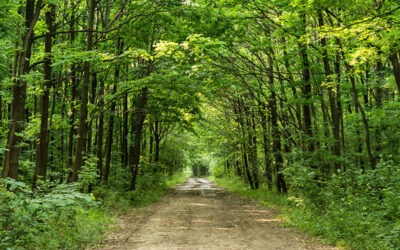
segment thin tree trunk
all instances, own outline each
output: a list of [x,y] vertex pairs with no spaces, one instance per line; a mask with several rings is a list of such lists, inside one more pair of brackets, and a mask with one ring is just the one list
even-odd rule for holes
[[[297,125],[299,129],[302,129],[302,124],[301,109],[302,109],[301,105],[297,102],[296,103],[296,111]],[[291,86],[292,94],[293,92],[293,96],[296,100],[298,97],[297,90],[295,86],[294,87],[295,81],[292,74],[289,74],[288,77]],[[286,47],[285,45],[285,48],[283,52],[284,56],[284,63],[285,67],[288,72],[291,72],[290,65],[288,58],[289,58]],[[283,36],[282,40],[284,44],[286,44],[286,40]]]
[[14,65],[16,65],[16,75],[14,83],[12,87],[11,123],[7,141],[7,148],[4,161],[4,166],[2,174],[3,178],[9,177],[15,179],[18,177],[19,160],[18,162],[20,151],[19,144],[22,140],[21,132],[23,131],[23,126],[25,110],[26,94],[27,82],[23,79],[23,75],[28,74],[30,69],[30,60],[32,51],[33,39],[33,30],[38,20],[42,5],[42,0],[35,1],[33,0],[27,0],[25,7],[25,26],[26,30],[22,39],[22,47],[20,51],[16,56]]
[[248,118],[249,112],[243,100],[243,98],[237,98],[237,104],[238,108],[237,109],[238,119],[240,126],[242,134],[242,149],[244,168],[244,172],[247,178],[246,180],[250,185],[251,189],[256,189],[254,180],[252,174],[251,167],[252,169],[251,159],[251,155],[249,155],[251,150],[250,148],[252,143],[251,140],[251,136],[249,131],[251,128],[251,124],[249,124]]
[[272,59],[270,55],[268,60],[269,66],[269,82],[271,89],[271,93],[269,99],[269,106],[271,114],[272,141],[272,149],[274,157],[276,177],[276,185],[278,193],[287,193],[287,188],[282,171],[283,171],[283,161],[281,145],[281,132],[279,128],[278,121],[277,95],[274,89],[274,85],[273,68]]
[[247,125],[249,130],[248,132],[249,154],[249,161],[251,174],[253,182],[254,189],[258,189],[259,187],[259,174],[258,167],[257,146],[256,127],[254,113],[250,108],[248,108],[248,112],[249,112],[246,117],[247,121]]
[[71,67],[71,96],[70,111],[68,112],[69,118],[68,116],[69,130],[68,134],[67,151],[67,159],[68,179],[70,179],[71,178],[73,170],[73,154],[74,142],[74,138],[76,131],[75,122],[76,104],[77,94],[76,83],[77,85],[76,76],[76,68],[74,63]]
[[129,119],[128,112],[128,97],[126,92],[123,97],[123,122],[121,144],[121,162],[123,167],[128,167],[129,163],[128,143],[128,117]]
[[48,144],[49,136],[48,127],[49,113],[48,115],[49,107],[49,97],[50,89],[53,85],[52,76],[52,54],[52,45],[55,32],[55,25],[54,27],[56,6],[53,4],[49,4],[50,9],[45,15],[46,23],[48,30],[45,39],[45,52],[43,72],[44,72],[44,81],[42,85],[42,89],[40,99],[40,116],[41,120],[40,127],[40,131],[37,144],[36,145],[36,159],[35,172],[33,178],[33,185],[35,186],[38,179],[40,178],[45,179],[46,177],[48,161]]
[[398,55],[397,51],[393,50],[392,51],[390,56],[390,60],[392,64],[393,70],[393,72],[395,79],[398,90],[398,96],[400,96],[400,65],[398,57]]
[[[105,160],[104,167],[102,173],[102,179],[101,183],[105,185],[107,185],[109,177],[110,169],[111,165],[112,147],[113,143],[114,121],[114,115],[116,108],[116,101],[112,100],[110,107],[110,113],[108,125],[106,141],[105,148]],[[117,91],[117,83],[119,82],[120,74],[120,67],[119,65],[115,67],[114,76],[114,83],[112,89],[112,93],[114,96]],[[122,54],[122,46],[123,48],[122,38],[118,37],[117,41],[118,55]]]
[[141,90],[137,100],[137,104],[132,122],[133,143],[131,148],[132,160],[130,169],[131,171],[131,175],[130,190],[136,190],[136,182],[138,174],[141,150],[141,141],[143,129],[144,122],[147,114],[146,108],[148,96],[148,90],[146,87]]
[[160,144],[161,140],[160,135],[160,123],[158,119],[156,117],[154,124],[154,140],[155,144],[154,153],[154,162],[157,163],[159,162]]
[[[364,109],[359,101],[357,89],[355,83],[355,77],[351,75],[349,77],[351,83],[352,89],[353,98],[355,106],[360,112],[365,131],[365,142],[369,161],[371,168],[371,169],[375,169],[377,161],[376,162],[376,157],[373,155],[371,147],[370,136],[369,122]],[[345,66],[348,73],[349,75],[352,71],[352,67],[346,62],[345,61]],[[340,41],[338,41],[338,44],[341,49],[341,54],[343,59],[345,59],[345,56]]]
[[259,104],[259,107],[262,107],[259,111],[261,118],[261,123],[263,139],[264,162],[265,166],[265,175],[267,182],[267,186],[269,190],[272,190],[273,183],[272,179],[273,175],[273,170],[271,164],[271,160],[268,146],[270,142],[268,136],[267,121],[267,117],[265,113],[265,111],[267,108],[264,102],[263,104]]
[[360,112],[365,130],[365,140],[368,156],[370,163],[371,168],[375,170],[376,162],[376,158],[373,156],[371,146],[370,138],[370,134],[369,123],[365,113],[364,109],[359,101],[358,96],[357,90],[355,85],[355,81],[354,77],[351,77],[350,80],[352,85],[353,97],[355,104]]
[[[315,148],[313,141],[312,118],[312,102],[311,104],[312,98],[312,89],[310,80],[311,80],[310,64],[307,51],[307,45],[300,43],[299,42],[299,46],[302,66],[302,75],[303,81],[302,92],[304,100],[302,105],[303,113],[303,128],[306,135],[305,142],[307,152],[314,152]],[[306,22],[306,14],[301,12],[301,16],[303,23],[303,32],[305,32]]]
[[312,91],[310,82],[311,76],[310,77],[309,61],[307,53],[306,45],[300,45],[301,55],[303,67],[302,71],[302,75],[304,83],[302,87],[302,91],[304,100],[302,105],[303,113],[303,128],[305,133],[307,137],[305,138],[306,142],[305,143],[307,151],[312,152],[314,151],[314,144],[312,141],[313,135],[312,128],[311,107],[311,103]]
[[[75,63],[73,63],[70,70],[71,86],[70,85],[71,90],[71,94],[70,111],[68,112],[69,120],[68,118],[69,127],[67,147],[67,166],[68,172],[67,181],[72,177],[73,169],[73,157],[74,141],[74,137],[76,132],[75,121],[76,106],[77,94],[77,81],[76,76],[77,72]],[[70,41],[72,45],[75,40],[75,32],[73,32],[75,29],[75,7],[74,0],[71,5],[71,14],[69,32],[70,30]],[[67,85],[65,90],[67,93]]]
[[[81,106],[79,120],[78,139],[75,150],[75,158],[72,175],[69,181],[72,182],[76,182],[78,179],[78,174],[81,168],[84,163],[83,158],[83,154],[85,150],[85,146],[87,133],[87,118],[88,112],[87,108],[88,102],[88,92],[90,80],[90,62],[85,60],[83,68],[83,76],[82,91]],[[88,21],[86,47],[86,51],[91,51],[93,43],[93,33],[94,15],[96,4],[96,0],[90,0],[89,5],[89,16]]]
[[[114,120],[114,115],[116,107],[116,103],[114,100],[111,104],[110,109],[110,115],[108,125],[107,135],[105,149],[105,160],[104,169],[102,172],[102,184],[103,184],[107,185],[109,177],[110,168],[111,162],[111,157],[113,140]],[[112,94],[115,94],[117,90],[117,85],[118,84],[114,83],[112,91]],[[119,79],[119,70],[116,70],[115,75],[115,79]]]
[[[92,151],[93,129],[93,119],[90,119],[88,123],[87,121],[87,135],[86,150],[86,155],[90,156],[94,152]],[[91,105],[95,104],[96,98],[97,85],[98,85],[97,73],[95,72],[90,75],[92,75],[91,80],[91,91],[89,101]],[[93,144],[96,144],[97,137],[95,134],[95,143]]]
[[99,182],[101,181],[103,166],[103,140],[104,120],[104,79],[101,79],[100,83],[99,92],[99,101],[98,106],[101,110],[98,121],[97,137],[97,141],[96,146],[97,146],[96,151],[96,155],[98,160],[97,163],[97,169],[99,176]]
[[[334,83],[332,79],[332,73],[328,53],[326,48],[327,46],[327,40],[324,35],[321,39],[321,44],[323,48],[322,53],[322,58],[324,66],[325,74],[327,82],[328,95],[331,112],[332,127],[332,131],[334,139],[333,148],[333,153],[336,158],[334,162],[335,171],[339,171],[341,168],[340,160],[338,159],[341,155],[340,138],[340,114],[338,110],[337,103],[337,99],[336,101],[335,94]],[[324,22],[322,12],[319,12],[318,15],[319,26],[322,27],[324,26]]]
[[153,162],[154,154],[153,156],[154,152],[154,126],[152,122],[150,122],[149,127],[149,159],[150,163]]

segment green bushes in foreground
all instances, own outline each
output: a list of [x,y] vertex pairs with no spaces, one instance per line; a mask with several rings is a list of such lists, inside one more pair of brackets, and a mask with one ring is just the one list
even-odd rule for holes
[[106,232],[111,230],[116,214],[122,214],[128,212],[131,207],[144,206],[157,200],[163,195],[168,188],[184,181],[186,177],[182,174],[177,174],[167,179],[162,174],[150,176],[141,176],[138,180],[138,190],[126,192],[116,187],[96,187],[91,194],[81,193],[82,183],[70,184],[52,185],[52,183],[43,183],[33,192],[30,186],[24,183],[10,179],[0,179],[0,249],[14,250],[25,249],[83,249],[99,242]]
[[110,223],[110,217],[106,215],[104,211],[99,208],[99,203],[95,201],[90,195],[78,192],[78,185],[60,185],[52,188],[41,186],[41,188],[33,192],[31,188],[25,184],[11,179],[2,179],[0,182],[0,249],[79,249],[84,245],[88,245],[97,242]]
[[187,177],[184,172],[178,172],[171,176],[167,177],[161,173],[149,175],[143,175],[138,178],[138,186],[136,190],[128,191],[125,192],[120,188],[116,186],[112,186],[107,188],[103,186],[97,187],[93,192],[94,196],[101,200],[103,206],[113,213],[123,213],[134,207],[141,207],[152,203],[160,199],[168,189],[176,185],[185,181]]
[[[264,188],[257,190],[251,190],[243,184],[240,178],[230,177],[215,178],[219,184],[245,197],[258,200],[262,204],[272,208],[278,206],[284,210],[283,214],[287,224],[312,234],[321,236],[329,242],[351,249],[361,250],[378,249],[383,250],[400,249],[400,168],[391,163],[379,164],[375,170],[368,170],[363,173],[357,170],[350,170],[333,176],[323,183],[316,181],[315,174],[309,169],[294,166],[297,174],[292,176],[288,175],[288,180],[291,186],[291,190],[288,195],[281,195],[279,199]],[[290,174],[290,168],[286,174]]]
[[[288,223],[317,235],[321,235],[330,241],[353,249],[400,249],[400,168],[390,162],[378,165],[375,170],[368,170],[363,173],[359,170],[350,170],[333,176],[323,186],[313,185],[311,180],[292,177],[293,193],[297,198],[293,198],[288,213]],[[308,187],[312,187],[312,193],[318,193],[318,197],[312,197],[303,191]],[[314,176],[309,170],[307,176]]]

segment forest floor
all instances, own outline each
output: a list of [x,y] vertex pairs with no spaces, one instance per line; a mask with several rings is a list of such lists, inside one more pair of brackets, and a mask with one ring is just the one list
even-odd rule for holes
[[312,249],[335,250],[335,247],[323,245],[316,239],[282,226],[279,216],[279,211],[264,208],[253,202],[245,200],[217,186],[209,180],[201,178],[189,178],[185,183],[172,190],[159,201],[147,207],[134,209],[127,215],[120,218],[117,231],[110,234],[96,249],[100,250],[131,249],[268,249],[282,249],[295,250]]

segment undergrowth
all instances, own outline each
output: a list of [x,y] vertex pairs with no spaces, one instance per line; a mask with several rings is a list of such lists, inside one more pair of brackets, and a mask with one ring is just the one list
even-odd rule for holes
[[255,190],[250,189],[240,178],[233,176],[228,175],[226,176],[217,178],[211,175],[210,179],[214,181],[219,185],[240,196],[249,200],[254,200],[258,202],[262,205],[267,208],[281,209],[285,206],[287,197],[284,195],[280,195],[276,193],[268,191],[266,187],[263,184],[259,189]]
[[100,209],[100,204],[93,199],[89,194],[85,194],[78,192],[78,185],[60,185],[53,187],[43,185],[38,189],[34,191],[24,183],[8,179],[2,179],[0,182],[0,249],[78,249],[85,245],[89,245],[98,241],[111,222],[111,219],[104,210]]
[[213,178],[218,184],[243,197],[256,200],[266,207],[281,208],[283,212],[283,217],[286,225],[297,228],[310,234],[323,237],[326,241],[346,249],[363,250],[385,250],[400,249],[400,169],[392,163],[382,163],[374,170],[368,170],[362,173],[358,170],[350,170],[333,176],[322,185],[315,182],[315,174],[298,166],[293,167],[294,174],[290,177],[290,170],[286,172],[288,182],[292,188],[288,195],[280,195],[274,194],[262,187],[258,190],[252,190],[243,183],[241,179],[228,175],[219,175],[218,178]]
[[186,176],[179,174],[166,178],[162,176],[142,177],[138,179],[138,190],[130,191],[115,187],[96,187],[91,194],[82,193],[82,183],[56,185],[52,183],[42,183],[34,191],[28,184],[10,179],[0,179],[0,249],[14,250],[31,249],[83,249],[98,243],[105,234],[112,229],[116,216],[125,213],[133,207],[145,206],[157,200],[171,187],[185,180]]
[[[331,242],[350,249],[361,250],[373,250],[377,249],[384,250],[400,249],[400,197],[399,193],[400,187],[400,168],[391,162],[379,164],[374,170],[361,171],[349,169],[345,172],[334,175],[321,187],[304,178],[289,176],[293,191],[292,201],[287,212],[289,224],[297,227],[316,235],[321,235]],[[313,172],[303,176],[314,176]],[[296,174],[303,170],[296,168]]]
[[134,207],[142,207],[152,203],[158,200],[171,188],[185,181],[187,177],[184,173],[177,173],[169,177],[165,177],[163,174],[155,175],[144,175],[139,177],[137,181],[137,189],[132,191],[124,191],[124,189],[116,185],[108,187],[101,186],[96,188],[93,192],[94,196],[99,198],[107,209],[114,214],[121,214],[125,213]]

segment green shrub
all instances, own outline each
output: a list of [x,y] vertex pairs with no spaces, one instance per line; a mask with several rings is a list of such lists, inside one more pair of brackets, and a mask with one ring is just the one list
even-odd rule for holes
[[297,164],[286,170],[287,181],[291,188],[289,196],[276,195],[266,189],[262,186],[259,190],[251,190],[240,178],[227,175],[218,175],[213,178],[218,184],[243,197],[259,201],[263,205],[267,207],[283,207],[287,225],[295,227],[315,235],[323,236],[328,242],[347,247],[348,249],[373,250],[378,249],[383,250],[400,249],[400,168],[392,162],[380,163],[375,170],[368,170],[364,173],[360,170],[354,170],[350,168],[346,171],[332,176],[329,180],[322,181],[318,170],[305,167]]
[[[290,204],[291,208],[288,214],[290,224],[301,228],[318,235],[322,235],[330,241],[345,245],[352,249],[400,249],[400,240],[399,236],[400,228],[400,197],[399,193],[400,187],[400,169],[391,162],[379,164],[375,170],[367,170],[364,174],[359,170],[351,170],[335,175],[320,187],[318,197],[313,197],[308,192],[295,192],[298,199],[302,199],[306,205],[300,207]],[[305,189],[308,188],[306,182],[302,182],[297,179],[294,184],[303,183]],[[324,202],[315,205],[316,200]]]
[[244,183],[240,177],[232,176],[228,176],[217,178],[214,176],[210,178],[217,183],[217,184],[238,195],[249,200],[255,200],[265,207],[272,208],[279,208],[286,204],[286,197],[287,196],[268,191],[268,189],[263,185],[258,189],[254,190],[249,188],[249,186]]
[[76,185],[61,185],[51,188],[46,185],[41,185],[40,189],[34,192],[25,184],[11,179],[0,180],[0,249],[76,249],[98,241],[105,228],[104,225],[109,224],[109,220],[102,210],[98,210],[99,203],[93,200],[91,196],[77,191],[79,187]]
[[170,176],[164,173],[155,173],[145,172],[140,175],[137,180],[137,189],[132,191],[127,191],[118,186],[112,186],[108,187],[102,186],[96,187],[93,191],[93,195],[97,198],[101,200],[105,207],[109,210],[118,213],[122,213],[126,212],[133,207],[141,207],[156,201],[162,197],[168,189],[176,185],[185,181],[187,177],[186,173],[183,170]]

